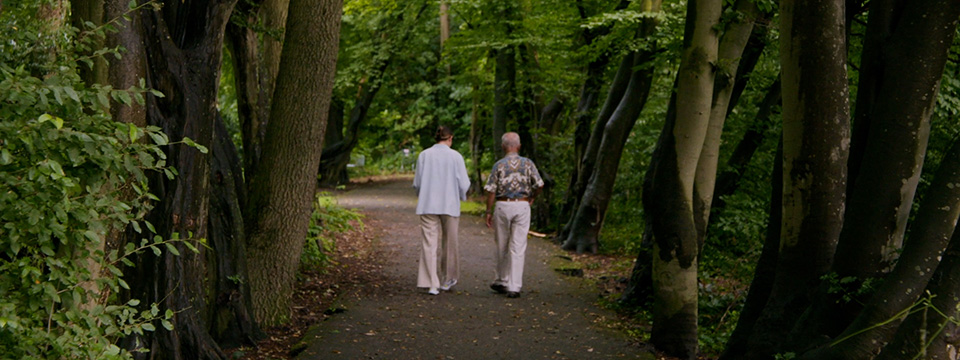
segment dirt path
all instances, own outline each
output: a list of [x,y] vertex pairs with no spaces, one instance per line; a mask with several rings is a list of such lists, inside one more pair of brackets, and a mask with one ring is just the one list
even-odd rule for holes
[[452,291],[430,296],[415,288],[420,239],[418,219],[414,212],[416,201],[410,179],[403,178],[360,187],[337,196],[341,205],[348,208],[357,208],[366,214],[367,227],[378,234],[384,280],[381,284],[369,284],[343,301],[346,311],[323,322],[305,336],[310,345],[297,359],[557,359],[654,358],[620,333],[602,327],[602,319],[613,315],[594,306],[596,292],[576,279],[563,278],[547,265],[558,252],[557,247],[540,239],[531,239],[527,251],[523,296],[517,299],[509,299],[488,289],[493,276],[493,236],[479,217],[465,214],[460,221],[461,281]]

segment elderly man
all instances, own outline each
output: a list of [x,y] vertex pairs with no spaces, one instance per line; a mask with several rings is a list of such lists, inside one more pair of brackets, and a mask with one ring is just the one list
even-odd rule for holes
[[530,224],[530,206],[541,190],[544,184],[534,163],[530,159],[517,155],[521,145],[518,134],[510,131],[502,136],[502,147],[506,155],[494,164],[490,175],[484,187],[487,192],[486,225],[494,230],[497,247],[496,252],[496,277],[490,288],[499,293],[506,293],[508,298],[516,298],[520,296],[528,231]]
[[[454,134],[449,127],[440,126],[435,135],[436,145],[419,153],[413,186],[417,190],[418,198],[416,214],[420,215],[420,225],[423,236],[419,266],[417,287],[426,288],[429,295],[437,295],[440,290],[448,290],[458,282],[459,272],[458,228],[460,212],[460,200],[466,200],[466,194],[470,186],[470,182],[462,155],[451,148]],[[439,273],[437,263],[439,243],[440,262]]]

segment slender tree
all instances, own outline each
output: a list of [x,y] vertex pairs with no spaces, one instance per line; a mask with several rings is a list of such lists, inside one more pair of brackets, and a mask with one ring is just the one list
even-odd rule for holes
[[653,232],[653,271],[654,302],[651,341],[655,347],[669,355],[685,359],[695,359],[697,354],[697,267],[699,252],[699,242],[694,184],[698,166],[708,132],[714,85],[713,63],[716,63],[719,43],[717,30],[723,1],[701,0],[688,3],[680,68],[677,73],[674,117],[667,118],[648,171],[652,172],[650,188],[644,191],[644,208],[650,219]]
[[342,2],[338,1],[316,3],[304,0],[292,0],[286,28],[293,36],[286,39],[283,47],[274,102],[271,110],[263,152],[262,163],[254,175],[247,214],[248,219],[248,265],[255,317],[263,326],[282,323],[289,319],[290,300],[301,253],[308,226],[315,189],[315,170],[320,162],[323,134],[326,124],[335,74]]

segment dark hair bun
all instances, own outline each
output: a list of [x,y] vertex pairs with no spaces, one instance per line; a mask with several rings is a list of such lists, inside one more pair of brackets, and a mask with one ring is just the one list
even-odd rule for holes
[[435,140],[438,142],[446,140],[452,137],[453,133],[451,129],[446,126],[442,125],[437,128],[437,130],[435,134]]

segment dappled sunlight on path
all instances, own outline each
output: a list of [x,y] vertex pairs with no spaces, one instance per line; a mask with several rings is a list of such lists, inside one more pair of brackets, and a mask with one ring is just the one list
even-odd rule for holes
[[450,291],[431,297],[415,287],[420,238],[418,218],[414,213],[416,198],[409,179],[403,178],[375,184],[364,185],[337,196],[341,205],[348,208],[356,208],[368,216],[364,221],[378,236],[385,281],[381,284],[365,284],[364,289],[343,300],[346,311],[327,320],[308,333],[305,341],[311,344],[298,359],[565,359],[646,358],[643,350],[620,333],[603,328],[604,319],[614,315],[592,305],[597,296],[595,290],[577,280],[564,279],[547,265],[551,258],[559,251],[556,246],[540,239],[531,239],[528,248],[522,298],[509,299],[490,290],[488,286],[493,276],[493,237],[479,217],[465,214],[460,221],[461,282]]

